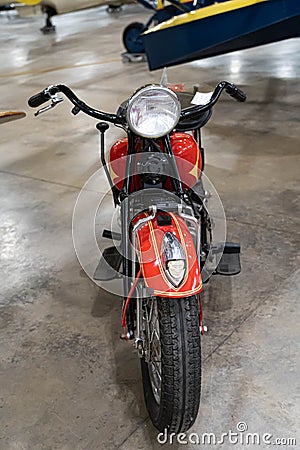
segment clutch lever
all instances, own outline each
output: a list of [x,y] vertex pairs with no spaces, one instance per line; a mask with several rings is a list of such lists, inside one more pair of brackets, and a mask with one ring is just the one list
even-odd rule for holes
[[61,96],[60,98],[57,94],[49,94],[51,101],[52,102],[48,105],[40,109],[36,112],[34,114],[36,117],[41,114],[55,107],[56,105],[64,100]]

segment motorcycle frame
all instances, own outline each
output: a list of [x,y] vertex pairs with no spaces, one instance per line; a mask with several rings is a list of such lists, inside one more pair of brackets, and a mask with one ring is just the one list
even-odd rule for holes
[[[118,194],[108,171],[104,150],[105,144],[103,139],[101,139],[101,158],[114,198],[115,206],[120,205],[121,227],[122,231],[121,236],[121,246],[123,258],[124,294],[124,302],[126,299],[136,276],[136,236],[139,229],[143,224],[153,219],[158,209],[156,205],[150,205],[149,210],[150,216],[140,220],[130,229],[131,219],[129,213],[129,206],[126,200],[130,197],[133,180],[135,165],[135,156],[146,151],[146,143],[152,145],[153,150],[157,152],[157,146],[154,145],[155,139],[143,139],[142,151],[136,152],[136,141],[142,138],[137,135],[131,130],[127,128],[128,150],[127,155],[123,188]],[[159,139],[162,143],[161,153],[165,153],[169,157],[168,160],[171,165],[171,172],[173,176],[169,177],[172,185],[173,192],[182,202],[177,207],[176,213],[180,216],[193,227],[196,239],[196,253],[200,267],[201,262],[200,257],[203,238],[206,234],[205,223],[203,219],[203,213],[196,210],[188,193],[184,190],[175,157],[173,152],[169,134]],[[141,320],[142,300],[141,296],[137,296],[135,301],[130,302],[126,312],[126,319],[127,335],[128,339],[135,339],[137,349],[143,340],[140,333],[141,327]],[[193,133],[196,142],[201,150],[201,153],[204,157],[204,150],[201,146],[201,131],[198,127]],[[183,213],[183,201],[187,204],[190,214]],[[145,288],[150,298],[152,293],[149,288]],[[134,320],[136,314],[136,333]],[[131,248],[127,243],[131,242]]]

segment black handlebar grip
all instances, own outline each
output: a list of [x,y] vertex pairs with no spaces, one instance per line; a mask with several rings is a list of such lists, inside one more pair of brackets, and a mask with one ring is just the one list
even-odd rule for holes
[[240,102],[245,102],[247,98],[247,96],[245,92],[238,88],[236,88],[236,92],[234,96],[235,99]]
[[232,86],[227,88],[226,91],[229,95],[235,99],[240,102],[245,102],[247,98],[246,94],[240,89],[237,86],[233,85]]
[[33,108],[37,107],[48,101],[50,99],[49,95],[43,91],[36,94],[29,98],[28,103],[29,106]]

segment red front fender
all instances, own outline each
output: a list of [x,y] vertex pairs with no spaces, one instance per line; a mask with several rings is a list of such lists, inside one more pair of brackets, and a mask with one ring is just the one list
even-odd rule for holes
[[[180,216],[172,213],[159,212],[154,219],[148,221],[137,231],[136,242],[137,253],[142,272],[146,285],[154,290],[154,295],[161,297],[186,297],[194,295],[202,291],[202,284],[201,275],[193,239],[185,222]],[[181,244],[185,253],[186,259],[186,270],[184,279],[178,287],[173,286],[166,276],[161,250],[163,238],[166,232],[170,232],[175,235]],[[163,225],[159,225],[157,222],[158,215],[168,215],[171,219],[171,224]],[[133,223],[146,216],[147,213],[142,213],[134,219]]]

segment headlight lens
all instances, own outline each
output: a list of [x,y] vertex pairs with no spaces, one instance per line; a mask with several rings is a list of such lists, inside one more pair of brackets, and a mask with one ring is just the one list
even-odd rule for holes
[[151,85],[141,89],[133,95],[129,101],[127,112],[127,118],[128,124],[133,132],[143,137],[154,138],[162,137],[172,131],[178,122],[181,110],[180,103],[175,93],[166,87]]
[[166,274],[169,280],[177,288],[183,280],[186,272],[186,256],[181,244],[175,235],[168,231],[163,238],[162,247],[162,253],[165,265]]
[[167,270],[173,282],[175,282],[176,286],[178,286],[183,279],[185,274],[185,261],[183,260],[176,260],[172,261],[168,261],[167,264]]

